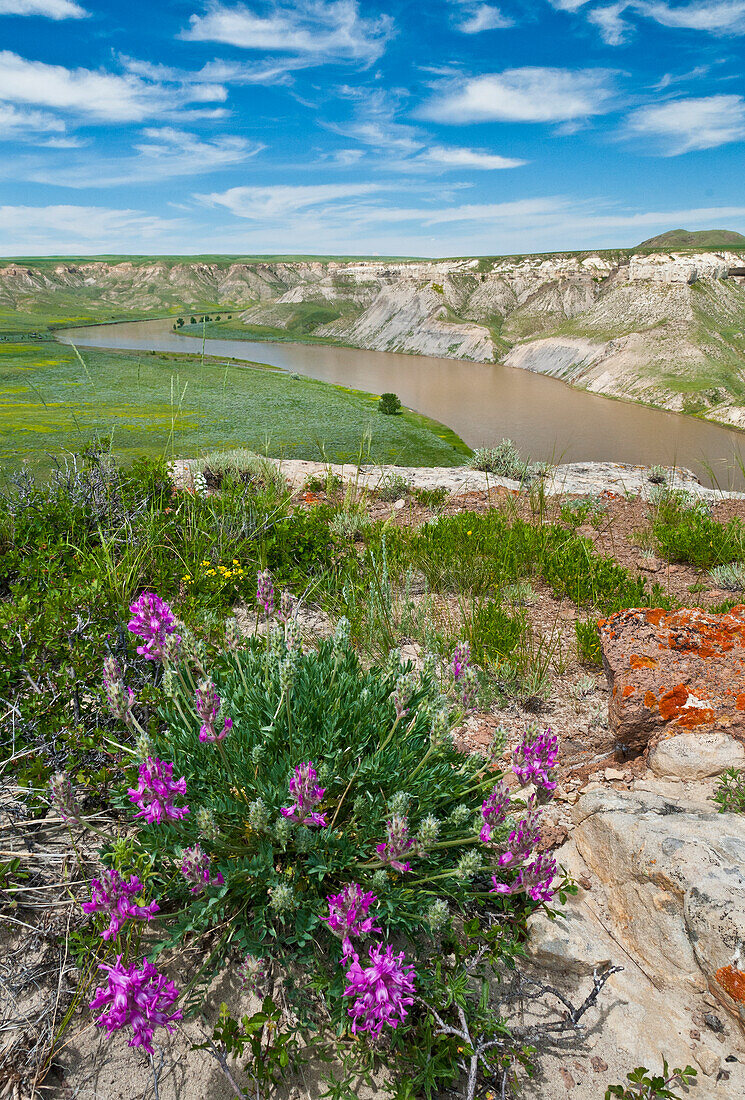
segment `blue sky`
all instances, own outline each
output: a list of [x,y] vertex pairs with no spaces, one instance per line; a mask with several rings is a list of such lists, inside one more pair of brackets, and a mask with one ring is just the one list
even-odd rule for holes
[[731,227],[745,233],[745,0],[426,0],[156,0],[0,0],[0,255],[127,253],[332,253],[450,256],[628,246],[667,228]]

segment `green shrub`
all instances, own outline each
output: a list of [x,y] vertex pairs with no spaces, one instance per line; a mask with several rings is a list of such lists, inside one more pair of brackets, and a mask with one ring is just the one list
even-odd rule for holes
[[575,626],[579,659],[585,664],[602,667],[602,650],[599,630],[596,622],[582,622],[576,621]]
[[713,801],[719,806],[719,812],[728,812],[745,813],[745,771],[733,767],[724,772],[713,797]]
[[376,494],[379,499],[385,501],[396,501],[406,497],[411,490],[411,486],[403,476],[399,474],[388,474],[382,480],[376,490]]
[[735,592],[742,592],[745,588],[745,562],[733,562],[715,567],[710,573],[710,581],[718,588]]
[[414,489],[412,494],[417,503],[436,512],[440,511],[448,499],[450,494],[448,489],[444,486],[437,486],[430,488],[418,488]]
[[740,519],[734,518],[724,525],[711,518],[706,501],[691,501],[688,495],[679,491],[662,490],[652,517],[652,531],[658,555],[670,561],[687,563],[701,568],[710,569],[736,560],[741,561],[745,558],[745,526]]
[[386,415],[399,415],[402,410],[402,403],[396,394],[391,392],[386,392],[381,395],[377,405],[380,412]]
[[540,467],[522,459],[513,441],[508,439],[504,439],[493,448],[476,448],[469,462],[471,468],[522,481],[537,475]]
[[511,656],[524,638],[527,630],[527,623],[524,613],[517,616],[509,615],[497,601],[487,601],[477,608],[468,634],[468,638],[474,659],[480,665],[498,664],[502,660]]

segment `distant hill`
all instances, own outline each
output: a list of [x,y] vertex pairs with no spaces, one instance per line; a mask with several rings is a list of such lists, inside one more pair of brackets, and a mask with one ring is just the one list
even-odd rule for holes
[[662,248],[666,249],[711,247],[716,248],[729,246],[740,247],[745,247],[745,236],[735,231],[716,229],[695,231],[691,232],[683,229],[675,229],[641,242],[636,248]]

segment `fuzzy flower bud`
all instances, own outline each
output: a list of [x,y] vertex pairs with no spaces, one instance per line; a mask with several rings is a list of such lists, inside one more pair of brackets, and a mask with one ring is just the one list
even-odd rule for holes
[[425,851],[437,841],[440,829],[440,823],[437,818],[432,815],[429,815],[420,822],[416,840],[418,850],[420,854]]
[[333,645],[335,652],[342,654],[346,653],[349,647],[351,631],[351,625],[349,621],[346,617],[341,617],[337,622],[333,637]]
[[103,684],[109,709],[112,716],[128,724],[132,722],[132,707],[135,697],[133,691],[124,685],[118,664],[114,657],[109,655],[103,661]]
[[197,827],[201,836],[206,840],[213,843],[219,838],[219,831],[212,810],[206,807],[201,807],[197,810],[196,817]]
[[417,678],[413,673],[409,672],[398,677],[395,684],[394,690],[391,697],[398,721],[409,713],[409,703],[417,685]]
[[274,822],[273,834],[276,841],[283,849],[287,844],[292,834],[293,830],[293,822],[291,818],[282,816]]
[[449,919],[450,915],[448,906],[444,899],[436,899],[430,906],[426,914],[426,918],[433,932],[438,932],[443,928]]
[[182,861],[180,869],[181,873],[190,884],[190,892],[195,895],[203,893],[206,885],[220,885],[224,883],[224,878],[219,871],[211,874],[210,867],[211,861],[209,855],[202,850],[201,846],[198,844],[182,851]]
[[267,830],[269,825],[269,815],[268,810],[263,800],[260,798],[251,802],[249,806],[247,820],[251,829],[256,832],[263,832]]
[[397,791],[388,799],[388,805],[391,815],[406,815],[411,797],[406,791]]
[[431,724],[430,737],[432,745],[436,747],[440,747],[446,744],[449,736],[450,728],[450,721],[448,713],[445,708],[440,708],[432,715]]
[[73,788],[68,777],[65,773],[59,772],[52,777],[49,786],[50,805],[56,810],[62,820],[66,822],[80,823],[80,810],[76,802]]
[[231,652],[234,652],[241,646],[243,639],[239,626],[235,618],[233,616],[226,621],[225,626],[224,641],[225,649]]
[[468,849],[461,857],[456,866],[455,877],[460,881],[469,881],[476,875],[481,868],[483,861],[481,852],[474,849]]
[[274,588],[271,574],[269,570],[264,570],[257,573],[257,588],[256,599],[259,606],[262,607],[267,618],[272,617],[274,610]]
[[294,892],[291,886],[285,883],[279,883],[269,889],[270,897],[270,907],[276,914],[281,914],[293,907],[295,900]]

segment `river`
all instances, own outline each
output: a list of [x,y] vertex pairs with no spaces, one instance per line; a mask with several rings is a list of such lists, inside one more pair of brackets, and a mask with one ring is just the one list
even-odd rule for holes
[[[744,490],[745,433],[691,417],[606,398],[572,388],[557,379],[502,365],[319,345],[219,339],[206,340],[207,355],[268,364],[314,378],[375,393],[396,392],[404,404],[451,427],[471,447],[492,445],[506,437],[513,439],[524,456],[548,461],[611,461],[647,465],[678,465],[692,469],[705,484]],[[101,348],[201,354],[202,339],[173,332],[171,319],[108,324],[61,331],[56,334],[62,342]]]

